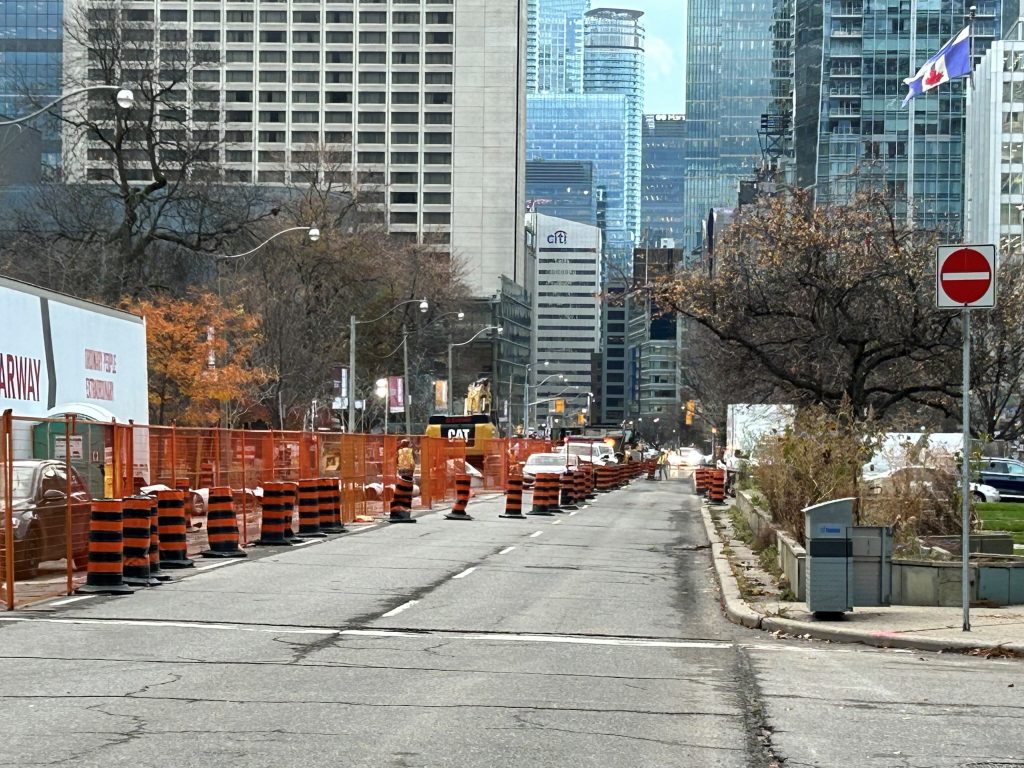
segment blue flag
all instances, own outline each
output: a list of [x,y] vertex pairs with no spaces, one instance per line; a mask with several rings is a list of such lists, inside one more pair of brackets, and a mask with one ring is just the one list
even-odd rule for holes
[[942,47],[938,52],[924,63],[915,76],[903,81],[911,88],[901,106],[906,106],[911,99],[941,84],[953,79],[970,75],[973,67],[971,51],[970,28],[968,25]]

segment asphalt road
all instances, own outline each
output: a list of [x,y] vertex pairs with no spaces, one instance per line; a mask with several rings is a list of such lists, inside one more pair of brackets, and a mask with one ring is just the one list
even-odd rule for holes
[[444,521],[439,515],[203,571],[176,583],[122,598],[94,598],[0,618],[0,716],[5,724],[0,765],[344,766],[493,768],[497,766],[901,766],[1024,765],[1024,667],[1021,662],[907,653],[777,639],[728,624],[719,609],[696,501],[684,482],[638,483],[570,516],[503,521],[498,502],[474,504],[475,522]]

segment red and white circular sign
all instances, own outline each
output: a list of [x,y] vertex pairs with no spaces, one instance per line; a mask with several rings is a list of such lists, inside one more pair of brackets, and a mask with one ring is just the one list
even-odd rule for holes
[[939,246],[937,253],[937,306],[953,308],[971,307],[986,308],[994,307],[995,301],[995,248],[991,245],[960,245],[958,246]]

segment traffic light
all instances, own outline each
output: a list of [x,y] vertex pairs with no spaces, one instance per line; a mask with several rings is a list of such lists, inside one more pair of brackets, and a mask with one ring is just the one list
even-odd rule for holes
[[695,400],[689,400],[686,402],[685,413],[685,425],[692,425],[695,412]]
[[564,413],[565,409],[565,399],[556,399],[554,402],[554,412],[559,414]]

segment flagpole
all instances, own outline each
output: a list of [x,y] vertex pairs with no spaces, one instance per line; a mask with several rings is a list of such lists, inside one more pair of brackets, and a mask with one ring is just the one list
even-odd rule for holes
[[[915,195],[914,185],[915,127],[915,100],[910,100],[908,116],[907,169],[907,224],[909,228],[914,229],[914,220],[913,216]],[[909,77],[914,77],[916,70],[914,69],[917,55],[917,25],[916,21],[918,0],[911,0],[910,17],[911,21],[910,40]]]

